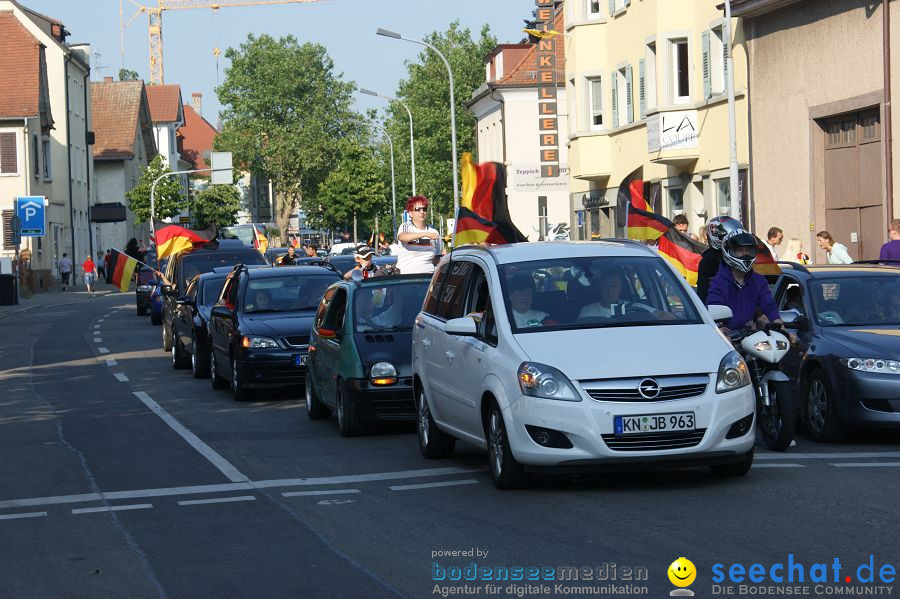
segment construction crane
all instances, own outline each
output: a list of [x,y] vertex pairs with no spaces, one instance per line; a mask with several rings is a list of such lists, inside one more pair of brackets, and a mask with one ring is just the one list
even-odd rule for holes
[[129,20],[128,25],[140,14],[147,14],[149,23],[148,30],[149,46],[150,84],[164,84],[162,22],[163,11],[197,9],[206,8],[214,11],[224,7],[270,5],[319,2],[323,0],[219,0],[215,1],[207,0],[157,0],[157,6],[145,6],[134,0],[128,0],[139,9]]

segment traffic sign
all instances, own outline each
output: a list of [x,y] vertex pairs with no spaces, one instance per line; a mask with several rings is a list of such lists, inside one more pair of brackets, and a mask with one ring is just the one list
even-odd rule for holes
[[20,235],[26,237],[37,237],[45,235],[45,198],[42,196],[24,196],[20,197],[16,197],[16,213],[20,221]]

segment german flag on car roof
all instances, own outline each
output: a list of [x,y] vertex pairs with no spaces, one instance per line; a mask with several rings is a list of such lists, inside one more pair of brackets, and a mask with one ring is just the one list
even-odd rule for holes
[[753,267],[754,271],[762,275],[779,275],[783,272],[776,262],[768,247],[757,236],[757,253],[756,260]]
[[175,255],[192,248],[196,245],[206,243],[216,238],[217,232],[215,225],[200,231],[190,229],[177,225],[154,221],[155,234],[154,239],[157,249],[157,259],[160,260]]
[[503,163],[493,162],[478,164],[474,163],[470,153],[464,153],[462,157],[461,173],[463,193],[455,224],[456,244],[484,243],[499,244],[527,241],[527,237],[520,232],[513,223],[509,214],[506,193],[506,171]]

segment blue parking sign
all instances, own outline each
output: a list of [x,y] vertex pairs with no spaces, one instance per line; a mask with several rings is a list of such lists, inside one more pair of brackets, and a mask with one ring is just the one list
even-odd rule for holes
[[16,209],[21,225],[21,236],[28,237],[37,237],[45,235],[45,198],[42,196],[23,196],[16,198]]

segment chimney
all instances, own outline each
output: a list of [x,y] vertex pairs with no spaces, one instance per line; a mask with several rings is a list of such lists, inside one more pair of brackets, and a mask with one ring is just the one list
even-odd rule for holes
[[104,79],[104,83],[112,83],[113,81],[113,77],[111,76],[105,76]]
[[192,106],[196,113],[202,117],[202,92],[192,92]]

